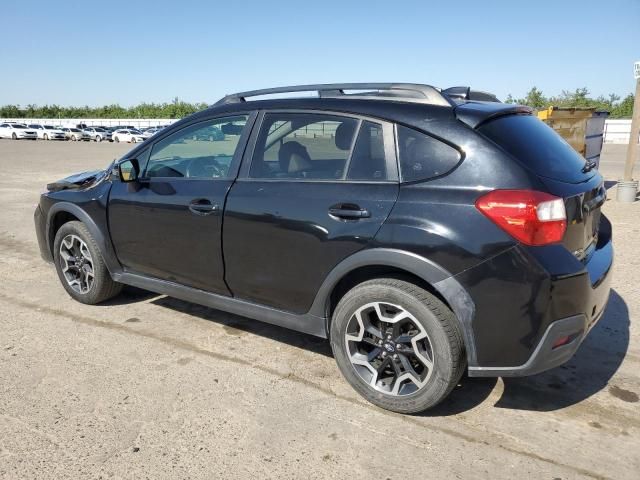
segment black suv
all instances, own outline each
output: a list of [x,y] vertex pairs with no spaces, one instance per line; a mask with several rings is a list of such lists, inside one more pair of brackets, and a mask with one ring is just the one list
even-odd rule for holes
[[[460,87],[446,90],[415,84],[336,84],[269,89],[229,95],[210,108],[177,122],[138,146],[105,170],[77,175],[49,185],[34,214],[42,257],[54,263],[63,286],[74,299],[92,305],[114,296],[127,284],[329,339],[338,365],[348,382],[371,403],[405,414],[425,410],[443,400],[467,370],[470,376],[527,376],[559,365],[570,358],[604,310],[609,294],[613,254],[610,222],[599,212],[607,196],[600,174],[526,107],[498,103],[493,96]],[[267,94],[317,90],[318,97],[259,99]]]

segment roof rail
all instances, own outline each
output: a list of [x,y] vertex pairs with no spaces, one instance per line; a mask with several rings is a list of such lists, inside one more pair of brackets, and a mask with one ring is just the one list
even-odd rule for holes
[[[437,88],[429,85],[402,83],[338,83],[336,84],[320,84],[289,86],[241,92],[227,95],[214,104],[214,106],[244,102],[250,97],[287,93],[304,92],[311,92],[316,91],[321,98],[338,98],[342,97],[371,99],[370,98],[398,100],[444,106],[452,106],[452,101]],[[359,93],[346,93],[347,90],[355,90]]]

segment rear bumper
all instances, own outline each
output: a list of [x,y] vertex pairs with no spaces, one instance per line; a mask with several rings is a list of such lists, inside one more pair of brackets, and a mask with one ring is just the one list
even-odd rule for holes
[[[590,329],[599,319],[603,312],[590,323],[584,315],[578,315],[555,321],[548,327],[533,354],[525,364],[514,367],[469,367],[469,377],[514,377],[534,375],[561,365],[568,361],[576,352]],[[570,338],[568,342],[554,348],[554,343],[566,337]]]
[[586,262],[578,261],[562,244],[543,247],[515,247],[492,259],[457,276],[458,281],[468,292],[476,307],[472,325],[475,357],[469,359],[469,376],[523,376],[535,374],[560,365],[568,360],[574,354],[589,331],[602,316],[609,297],[613,263],[613,250],[610,222],[603,215],[596,249]]

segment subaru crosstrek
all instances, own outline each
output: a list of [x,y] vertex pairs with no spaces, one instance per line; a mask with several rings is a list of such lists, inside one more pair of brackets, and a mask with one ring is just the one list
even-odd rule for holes
[[[177,122],[136,147],[105,170],[79,174],[48,185],[35,212],[36,231],[43,258],[53,262],[63,287],[75,300],[92,305],[106,300],[130,285],[329,339],[338,365],[346,380],[367,400],[389,410],[411,414],[432,407],[445,398],[466,370],[470,376],[522,376],[544,371],[568,361],[604,310],[609,294],[613,254],[611,225],[600,209],[607,196],[600,173],[526,107],[500,103],[492,95],[458,87],[444,90],[416,84],[335,84],[270,89],[229,95],[210,108]],[[272,94],[316,90],[319,97],[263,98]]]

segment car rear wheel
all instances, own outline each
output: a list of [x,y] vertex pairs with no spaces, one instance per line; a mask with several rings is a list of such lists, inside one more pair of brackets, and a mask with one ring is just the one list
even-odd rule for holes
[[102,137],[99,135],[98,134],[95,138],[96,143],[97,142],[101,142],[102,141]]
[[12,138],[13,140],[17,140],[17,136],[16,133],[12,133]]
[[119,137],[116,136],[114,139],[115,142],[118,143],[120,142]]
[[330,335],[333,352],[341,372],[354,389],[370,402],[382,408],[401,413],[417,413],[435,406],[445,398],[459,381],[466,365],[462,335],[453,313],[440,299],[412,283],[398,279],[386,278],[367,281],[353,288],[341,299],[333,314]]
[[122,285],[112,280],[103,259],[96,241],[82,222],[72,221],[63,225],[56,234],[54,241],[54,258],[57,273],[64,288],[71,297],[80,302],[87,304],[96,304],[113,297],[121,291]]
[[74,135],[72,135],[71,138],[71,140],[75,142],[76,140],[77,142],[77,137]]

